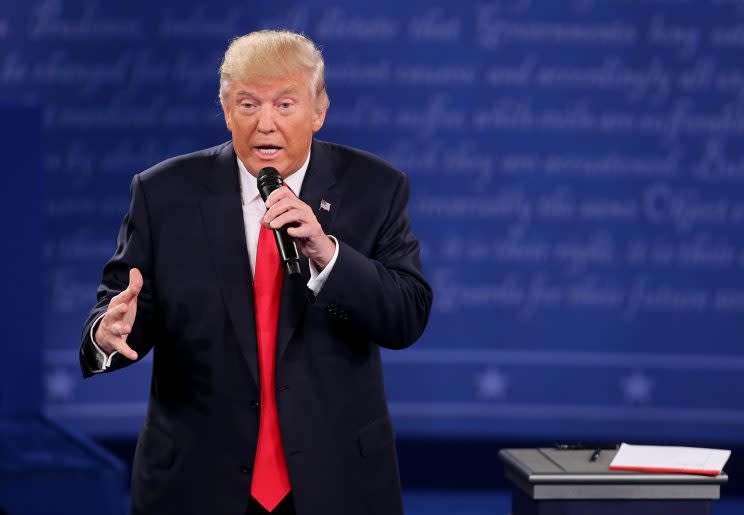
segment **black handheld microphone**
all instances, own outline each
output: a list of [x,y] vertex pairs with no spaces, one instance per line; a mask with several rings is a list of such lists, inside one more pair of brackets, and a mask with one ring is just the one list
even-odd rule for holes
[[[273,230],[279,254],[287,273],[291,276],[296,276],[300,274],[299,253],[294,239],[287,234],[286,227],[282,227]],[[283,180],[278,171],[272,167],[267,167],[260,170],[257,176],[257,186],[261,197],[265,202],[269,195],[275,190],[283,187]]]

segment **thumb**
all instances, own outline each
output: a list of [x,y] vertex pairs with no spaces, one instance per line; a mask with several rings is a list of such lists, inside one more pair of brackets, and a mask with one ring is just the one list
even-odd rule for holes
[[131,268],[129,276],[129,286],[134,289],[138,294],[141,289],[143,284],[143,277],[140,271],[136,268]]
[[127,288],[123,293],[124,301],[128,302],[138,295],[142,288],[143,284],[143,278],[141,272],[136,268],[131,268],[129,275],[129,284]]

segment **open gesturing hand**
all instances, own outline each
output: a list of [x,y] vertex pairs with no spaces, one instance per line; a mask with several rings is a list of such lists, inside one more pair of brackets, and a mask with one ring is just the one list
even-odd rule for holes
[[100,322],[95,333],[95,341],[99,348],[108,355],[116,350],[130,360],[136,360],[139,355],[127,343],[127,338],[132,329],[135,320],[137,309],[137,299],[143,284],[143,278],[137,267],[130,270],[128,287],[110,300],[106,313]]

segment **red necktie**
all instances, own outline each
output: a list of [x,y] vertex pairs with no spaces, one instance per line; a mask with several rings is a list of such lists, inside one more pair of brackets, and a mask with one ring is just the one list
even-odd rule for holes
[[257,250],[254,281],[254,300],[258,350],[260,385],[260,421],[258,439],[250,494],[268,511],[272,511],[291,489],[281,438],[276,407],[275,386],[276,342],[281,289],[283,277],[279,255],[272,230],[261,225]]

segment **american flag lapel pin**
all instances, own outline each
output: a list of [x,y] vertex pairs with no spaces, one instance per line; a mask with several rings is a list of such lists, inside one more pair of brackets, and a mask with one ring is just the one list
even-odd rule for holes
[[325,210],[326,212],[330,212],[331,204],[327,201],[323,199],[322,199],[320,203],[320,208],[321,210]]

